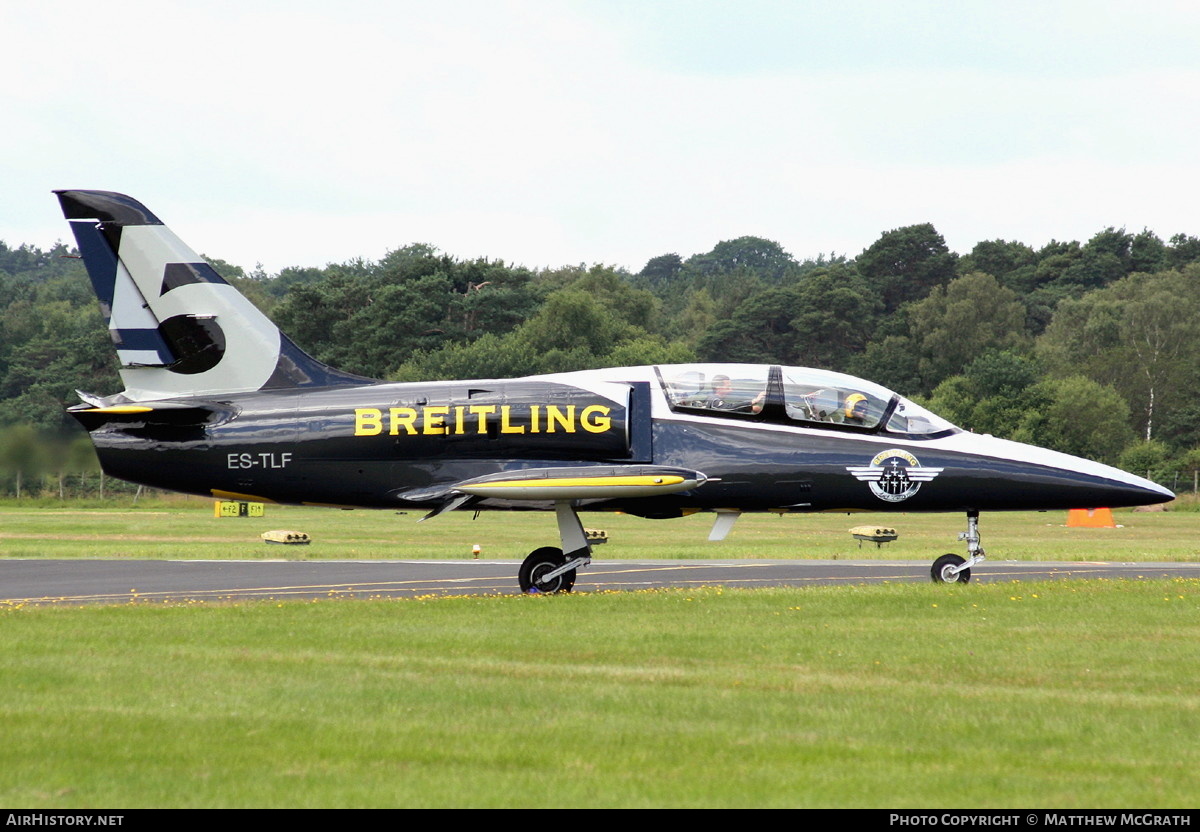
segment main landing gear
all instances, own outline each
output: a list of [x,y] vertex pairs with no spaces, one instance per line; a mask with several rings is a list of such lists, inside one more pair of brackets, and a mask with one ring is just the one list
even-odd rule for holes
[[562,548],[548,547],[539,548],[526,557],[519,570],[518,577],[521,593],[538,594],[569,592],[573,587],[578,569],[591,564],[591,547],[572,503],[568,499],[555,502],[555,508]]
[[952,553],[941,556],[934,561],[931,570],[931,577],[934,583],[966,583],[970,581],[972,567],[985,559],[985,553],[981,545],[978,527],[979,511],[968,511],[967,516],[968,524],[967,531],[959,534],[959,539],[967,542],[968,559],[965,559]]
[[[548,547],[539,548],[526,557],[519,570],[518,577],[521,592],[529,594],[548,594],[572,591],[575,582],[577,570],[591,564],[591,547],[571,500],[562,500],[555,503],[555,508],[562,548]],[[968,559],[951,553],[937,558],[931,568],[931,579],[936,583],[969,583],[971,575],[971,568],[985,559],[978,528],[979,511],[968,511],[967,516],[967,531],[960,533],[959,538],[967,543]]]

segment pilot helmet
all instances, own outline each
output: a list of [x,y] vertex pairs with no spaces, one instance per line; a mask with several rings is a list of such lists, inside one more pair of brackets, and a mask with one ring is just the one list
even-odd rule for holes
[[860,403],[864,403],[868,401],[867,397],[860,393],[854,393],[846,397],[844,411],[846,418],[855,418],[854,409]]

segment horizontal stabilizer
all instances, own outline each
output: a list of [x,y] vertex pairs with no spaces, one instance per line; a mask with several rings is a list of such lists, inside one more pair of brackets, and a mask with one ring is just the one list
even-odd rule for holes
[[149,403],[126,403],[103,406],[94,406],[90,404],[78,405],[67,410],[89,432],[107,425],[134,426],[158,426],[183,427],[214,424],[224,421],[233,415],[232,408],[214,403],[210,404],[173,402],[168,401]]

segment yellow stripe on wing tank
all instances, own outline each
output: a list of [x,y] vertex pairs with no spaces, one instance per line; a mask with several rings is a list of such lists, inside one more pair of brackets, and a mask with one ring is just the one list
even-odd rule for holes
[[620,475],[582,476],[506,478],[462,483],[453,488],[456,492],[484,498],[537,501],[583,499],[618,499],[656,496],[691,489],[703,484],[705,477],[697,472],[694,477],[667,474],[661,475]]
[[83,410],[78,412],[89,413],[124,414],[133,414],[153,412],[154,408],[142,406],[128,405],[100,407]]
[[486,483],[488,488],[566,487],[588,486],[601,487],[619,486],[621,487],[670,486],[685,482],[683,477],[675,476],[662,477],[646,476],[612,476],[591,478],[586,477],[572,478],[497,481]]

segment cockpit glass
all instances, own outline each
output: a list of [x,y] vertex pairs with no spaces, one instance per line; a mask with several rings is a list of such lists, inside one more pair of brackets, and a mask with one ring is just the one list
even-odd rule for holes
[[894,393],[882,387],[855,377],[833,372],[802,368],[784,367],[782,371],[786,414],[790,419],[800,422],[853,425],[868,428],[877,427]]
[[765,365],[694,364],[659,367],[671,406],[699,408],[727,413],[740,413],[751,414],[761,412],[766,399],[770,367]]
[[760,419],[770,422],[816,427],[848,426],[878,432],[916,437],[936,435],[959,430],[955,426],[924,408],[880,385],[846,374],[810,368],[780,367],[778,377],[782,384],[782,413],[779,408],[779,387],[772,387],[771,366],[736,364],[688,364],[657,367],[671,407],[711,411],[713,415],[738,414],[761,415]]
[[950,422],[919,405],[900,396],[897,406],[888,421],[886,428],[887,432],[919,436],[942,433],[947,431],[956,432],[960,430]]
[[886,415],[888,420],[881,428],[888,433],[918,436],[958,430],[955,426],[924,408],[875,383],[845,374],[806,368],[782,367],[786,414],[790,420],[803,423],[851,425],[876,430]]

